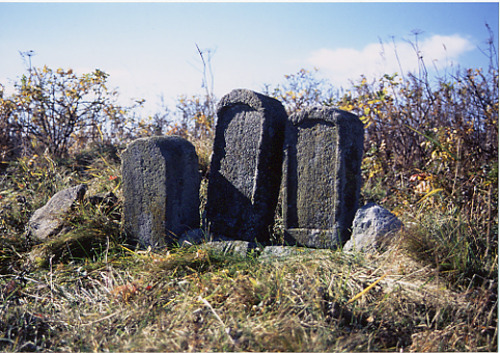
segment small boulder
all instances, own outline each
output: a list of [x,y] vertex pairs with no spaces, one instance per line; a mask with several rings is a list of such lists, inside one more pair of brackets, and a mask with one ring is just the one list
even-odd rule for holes
[[28,232],[34,240],[43,242],[59,233],[63,225],[63,216],[69,211],[70,211],[76,201],[81,201],[83,198],[87,190],[87,185],[82,184],[77,186],[63,190],[57,193],[42,207],[36,210],[28,222]]
[[271,246],[266,246],[263,251],[259,259],[264,260],[284,258],[288,258],[295,255],[310,254],[316,249],[307,248],[303,247],[288,246],[276,245]]
[[344,251],[350,251],[355,250],[368,252],[376,249],[380,249],[387,244],[402,227],[402,222],[396,216],[386,209],[373,203],[369,203],[361,208],[356,213],[355,218],[353,223],[351,239],[347,241],[343,248]]
[[324,257],[329,258],[336,252],[329,249],[325,249],[311,248],[294,246],[272,245],[274,246],[267,246],[262,250],[260,255],[257,259],[261,262],[287,261],[293,261],[316,260],[321,262]]
[[252,242],[237,240],[220,240],[218,241],[213,241],[204,243],[201,247],[207,250],[226,256],[226,255],[244,257],[254,254],[258,254],[260,251],[260,249],[256,243]]
[[260,251],[259,247],[256,243],[247,241],[235,240],[231,238],[219,235],[213,236],[215,235],[207,233],[200,229],[194,229],[184,233],[179,239],[178,243],[182,247],[187,247],[195,245],[199,245],[203,249],[223,255],[228,255],[245,257],[246,256]]

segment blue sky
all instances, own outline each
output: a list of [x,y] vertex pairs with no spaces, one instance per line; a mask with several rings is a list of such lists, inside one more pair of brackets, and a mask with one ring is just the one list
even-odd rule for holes
[[[234,88],[242,87],[261,91],[266,83],[274,85],[283,81],[284,75],[294,73],[303,68],[319,68],[318,76],[329,80],[336,85],[347,87],[350,79],[358,79],[361,74],[372,75],[415,70],[416,56],[408,41],[414,39],[412,31],[420,29],[419,43],[429,68],[449,66],[474,67],[487,67],[487,60],[477,47],[484,48],[488,34],[484,23],[490,24],[498,44],[498,3],[303,3],[0,3],[0,83],[4,85],[7,93],[12,92],[12,85],[26,70],[18,51],[34,50],[33,66],[72,69],[79,73],[86,73],[98,68],[110,74],[110,86],[118,88],[123,104],[134,98],[146,98],[148,112],[158,109],[159,96],[163,95],[170,106],[181,94],[192,95],[201,93],[202,67],[196,48],[211,49],[215,93],[219,98]],[[399,62],[395,59],[393,42],[397,47]]]

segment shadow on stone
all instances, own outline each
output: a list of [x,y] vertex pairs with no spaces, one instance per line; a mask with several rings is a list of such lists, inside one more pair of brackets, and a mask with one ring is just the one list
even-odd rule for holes
[[198,159],[193,145],[185,139],[175,136],[154,137],[139,139],[131,143],[122,155],[122,169],[124,204],[124,229],[131,242],[137,242],[143,247],[159,247],[171,244],[176,241],[184,232],[200,226],[199,209],[199,187],[201,178],[198,168]]
[[281,174],[283,132],[286,120],[286,113],[280,102],[272,98],[247,90],[239,89],[231,92],[222,98],[218,106],[218,118],[209,178],[207,201],[207,219],[210,232],[239,240],[265,242],[269,241],[270,237],[269,231],[272,226],[278,197]]

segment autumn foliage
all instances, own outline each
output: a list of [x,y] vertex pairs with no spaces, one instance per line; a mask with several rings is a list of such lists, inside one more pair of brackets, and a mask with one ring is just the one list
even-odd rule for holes
[[[9,351],[76,350],[275,351],[305,351],[322,350],[497,351],[498,317],[498,59],[492,49],[490,68],[461,70],[430,79],[422,59],[418,73],[389,73],[375,79],[357,78],[347,90],[317,78],[318,72],[303,69],[285,76],[283,83],[275,87],[265,86],[263,92],[280,100],[290,114],[313,105],[331,106],[357,114],[366,126],[362,176],[361,205],[372,200],[396,214],[405,225],[398,243],[386,253],[368,255],[329,250],[289,257],[284,261],[269,262],[212,252],[200,247],[173,247],[156,252],[129,247],[122,233],[120,152],[133,139],[155,135],[180,135],[195,144],[203,177],[200,190],[201,213],[206,199],[206,189],[216,121],[216,100],[204,71],[204,94],[178,97],[174,112],[164,106],[151,116],[141,113],[142,99],[127,107],[117,104],[117,92],[108,88],[108,75],[99,70],[77,76],[71,69],[29,68],[16,85],[14,95],[6,96],[0,88],[0,295],[0,349]],[[87,184],[93,195],[115,195],[106,203],[81,202],[63,219],[68,235],[50,243],[50,256],[36,258],[34,266],[25,260],[38,249],[26,236],[26,224],[32,214],[58,191],[80,183]],[[200,51],[204,66],[209,59]]]
[[[396,73],[372,80],[362,77],[347,91],[340,92],[323,80],[316,79],[316,72],[301,70],[296,74],[286,76],[285,84],[267,91],[283,102],[290,113],[311,105],[333,106],[357,114],[365,125],[365,142],[362,169],[364,184],[362,195],[364,202],[373,201],[380,203],[406,221],[426,227],[426,232],[421,228],[415,235],[409,230],[409,242],[420,258],[428,258],[430,262],[455,274],[468,272],[468,276],[495,272],[498,248],[498,67],[493,60],[489,69],[468,69],[431,80],[425,73],[401,75]],[[459,275],[453,278],[460,282],[463,278]]]
[[[290,114],[311,105],[326,105],[353,112],[364,122],[366,131],[362,171],[363,179],[362,202],[374,201],[385,206],[408,223],[434,227],[430,237],[413,234],[412,246],[417,253],[427,253],[435,265],[447,268],[468,278],[475,275],[489,276],[496,267],[498,227],[498,66],[493,45],[490,49],[491,63],[489,68],[460,70],[430,79],[425,66],[424,58],[420,57],[420,70],[416,73],[389,73],[375,79],[360,78],[347,89],[336,88],[326,80],[317,79],[317,71],[300,70],[285,77],[284,83],[275,87],[266,85],[263,92],[279,99]],[[80,164],[82,152],[105,146],[119,150],[135,138],[160,134],[184,136],[195,145],[203,175],[208,175],[216,119],[215,106],[217,100],[210,87],[206,70],[204,76],[205,94],[179,97],[174,111],[165,108],[152,116],[141,116],[139,109],[143,101],[136,101],[134,106],[124,107],[116,104],[117,92],[107,87],[108,75],[99,70],[79,76],[70,70],[45,68],[30,68],[15,86],[16,90],[12,97],[0,96],[0,161],[4,171],[9,164],[15,163],[22,173],[9,172],[18,188],[28,190],[33,184],[42,187],[48,183],[47,175],[55,175],[59,158],[76,158]],[[40,171],[33,175],[32,168]]]

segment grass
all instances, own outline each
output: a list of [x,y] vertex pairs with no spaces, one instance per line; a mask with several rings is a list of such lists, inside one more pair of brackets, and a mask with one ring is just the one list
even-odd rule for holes
[[423,215],[417,226],[408,229],[405,235],[407,249],[412,256],[425,264],[430,264],[440,272],[454,288],[467,286],[473,281],[495,279],[498,269],[498,254],[489,255],[481,250],[485,244],[478,243],[482,236],[474,232],[460,216],[447,212],[439,213],[428,213]]
[[[365,254],[325,250],[292,252],[285,258],[257,257],[258,251],[245,258],[204,246],[172,247],[156,253],[130,248],[122,237],[122,203],[119,148],[79,133],[68,158],[54,158],[41,152],[47,147],[31,135],[18,142],[7,135],[22,126],[12,113],[22,113],[10,99],[4,100],[3,121],[6,133],[0,161],[0,351],[441,351],[498,351],[498,68],[492,33],[488,26],[490,67],[485,69],[447,70],[432,83],[423,75],[386,75],[369,83],[364,77],[341,95],[333,98],[332,87],[302,69],[297,75],[286,75],[286,85],[267,90],[281,99],[290,113],[310,105],[328,105],[356,113],[365,123],[365,152],[361,170],[364,181],[360,205],[373,201],[393,211],[405,225],[397,240],[381,253]],[[99,140],[127,142],[136,137],[150,134],[164,122],[168,133],[180,134],[195,145],[203,178],[200,190],[200,215],[203,220],[213,134],[214,96],[208,95],[178,101],[183,125],[168,126],[163,114],[151,124],[129,124],[128,115],[117,117],[112,131],[100,131]],[[65,235],[37,245],[24,232],[29,217],[58,191],[82,183],[88,186],[87,195],[109,195],[104,202],[90,198],[76,205],[64,220]],[[278,243],[283,240],[283,219],[277,208],[272,236]],[[21,147],[29,149],[28,155],[14,160],[12,152]],[[423,58],[418,56],[419,66],[426,72]],[[81,143],[87,149],[76,152]]]
[[[493,294],[485,288],[476,289],[475,293],[459,293],[447,290],[432,268],[420,267],[399,250],[369,257],[327,250],[281,259],[260,260],[254,257],[245,258],[226,256],[197,247],[169,249],[159,253],[129,250],[120,244],[110,244],[103,256],[92,258],[74,258],[67,262],[52,262],[48,268],[39,268],[29,273],[4,275],[0,279],[2,294],[0,350],[9,351],[27,350],[31,347],[48,350],[175,351],[347,351],[422,350],[488,351],[496,348],[496,309],[489,304],[487,296]],[[357,294],[385,274],[384,278],[359,299],[349,303]]]
[[[365,254],[328,250],[300,251],[285,258],[260,258],[255,254],[245,257],[222,253],[204,246],[174,247],[157,252],[146,251],[130,248],[121,236],[121,201],[119,164],[107,155],[97,154],[83,164],[67,161],[50,163],[44,156],[31,161],[34,173],[23,167],[29,160],[12,164],[19,171],[6,178],[1,190],[0,247],[0,351],[11,351],[355,351],[497,351],[497,260],[470,257],[477,244],[469,231],[468,224],[453,214],[422,212],[420,218],[404,220],[409,225],[401,235],[400,240],[383,253]],[[119,199],[109,205],[82,201],[65,219],[66,235],[43,244],[25,244],[23,224],[34,210],[48,200],[51,193],[81,182],[89,184],[89,194],[113,192]],[[376,189],[367,191],[372,195],[378,195]]]

